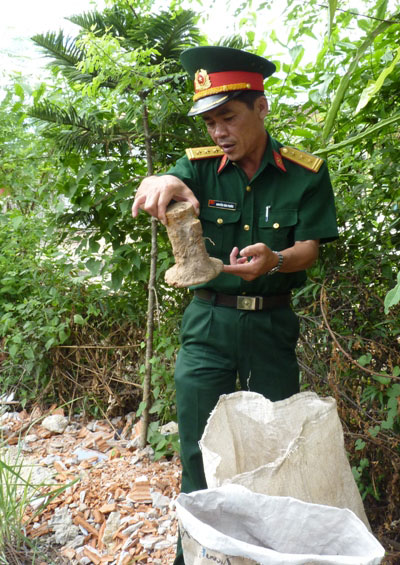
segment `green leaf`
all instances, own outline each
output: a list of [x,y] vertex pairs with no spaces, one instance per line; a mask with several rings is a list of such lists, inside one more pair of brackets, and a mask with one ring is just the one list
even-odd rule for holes
[[85,323],[85,321],[83,317],[79,314],[75,314],[73,318],[75,324],[82,325],[86,324]]
[[111,289],[115,291],[119,290],[122,284],[123,278],[123,272],[120,270],[116,271],[114,271],[111,276]]
[[374,380],[375,380],[381,384],[386,385],[390,384],[391,380],[389,377],[386,377],[378,375],[373,375]]
[[308,130],[304,128],[296,128],[292,130],[292,134],[297,136],[305,138],[312,139],[315,137],[315,133],[312,131]]
[[153,404],[149,410],[149,413],[152,414],[156,414],[161,413],[163,408],[163,404],[164,404],[162,399],[157,399]]
[[303,46],[298,45],[290,49],[289,48],[289,53],[292,60],[292,70],[298,67],[299,64],[303,56],[305,51]]
[[8,351],[11,357],[14,358],[15,358],[19,349],[18,345],[16,344],[12,344],[8,347]]
[[255,32],[253,31],[247,31],[246,33],[248,40],[250,44],[254,42],[255,34]]
[[[400,384],[398,383],[394,383],[390,388],[388,391],[388,396],[397,400],[398,397],[400,397]],[[395,371],[393,371],[393,376],[397,376],[399,375],[395,375]]]
[[47,341],[45,345],[45,349],[48,350],[53,346],[56,341],[53,337],[48,340]]
[[86,267],[90,272],[92,276],[97,276],[99,273],[102,266],[102,261],[100,261],[92,258],[87,261],[85,265]]
[[354,479],[356,481],[360,480],[361,476],[361,474],[357,468],[357,467],[354,466],[351,468]]
[[131,202],[130,202],[127,200],[123,201],[122,200],[119,204],[120,212],[121,210],[122,215],[124,215],[128,212],[127,211],[131,209]]
[[25,94],[23,89],[21,85],[17,83],[15,83],[14,88],[15,94],[22,100],[24,100]]
[[359,438],[358,438],[355,443],[355,450],[363,450],[365,448],[366,444],[367,443]]
[[390,308],[400,303],[400,270],[397,275],[397,283],[395,287],[388,292],[385,298],[384,303],[385,314],[388,314]]
[[383,70],[380,74],[376,81],[369,81],[368,85],[363,91],[359,100],[355,113],[356,114],[363,108],[368,104],[372,97],[376,95],[381,89],[388,75],[392,73],[396,65],[400,60],[400,46],[397,50],[397,54],[390,65]]
[[12,110],[14,112],[18,112],[23,106],[21,102],[17,102],[13,105]]
[[59,336],[59,341],[61,344],[65,342],[69,336],[69,331],[68,333],[65,329],[64,329],[59,330],[58,338]]
[[364,20],[363,18],[358,18],[357,21],[357,26],[361,29],[366,32],[368,32],[370,28],[370,24],[368,20]]
[[368,353],[369,354],[362,355],[357,361],[360,365],[364,367],[364,366],[369,365],[372,359],[372,355]]
[[93,239],[95,238],[90,238],[89,241],[89,249],[92,253],[96,253],[99,251],[100,247],[100,245],[97,240]]
[[24,217],[21,215],[17,216],[16,216],[11,219],[12,226],[16,229],[17,229],[22,225],[24,221]]
[[313,103],[318,104],[320,103],[321,99],[321,95],[319,91],[320,90],[310,90],[308,94],[309,98]]
[[380,426],[378,425],[368,429],[369,434],[373,437],[375,438],[378,434],[380,431]]
[[139,418],[142,414],[144,410],[146,407],[147,403],[145,401],[141,401],[139,405],[138,409],[136,413],[136,417]]

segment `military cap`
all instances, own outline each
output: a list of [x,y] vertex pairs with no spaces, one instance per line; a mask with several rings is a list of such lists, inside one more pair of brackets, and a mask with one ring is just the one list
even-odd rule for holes
[[193,99],[195,103],[187,115],[192,116],[214,109],[230,100],[245,91],[264,91],[263,83],[265,78],[271,75],[276,69],[275,65],[266,59],[257,55],[237,49],[219,46],[203,46],[186,49],[181,55],[180,59],[183,66],[193,80],[195,93]]

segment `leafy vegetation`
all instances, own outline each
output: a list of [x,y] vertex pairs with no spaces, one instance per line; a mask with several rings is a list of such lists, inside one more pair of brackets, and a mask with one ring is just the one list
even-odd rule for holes
[[[135,188],[147,172],[165,170],[187,147],[209,144],[201,121],[187,118],[192,88],[178,62],[179,52],[192,45],[208,42],[198,29],[199,16],[175,2],[170,9],[157,12],[151,1],[113,0],[103,12],[94,11],[71,18],[81,29],[74,39],[52,32],[32,38],[50,60],[52,79],[34,88],[18,79],[0,103],[0,205],[4,209],[0,219],[0,266],[1,376],[4,389],[16,388],[21,401],[28,405],[38,396],[43,403],[60,395],[62,402],[84,394],[84,407],[99,416],[127,409],[141,413],[150,403],[141,397],[144,374],[150,376],[152,400],[149,435],[158,457],[177,448],[176,438],[161,436],[157,426],[175,418],[173,375],[180,315],[190,297],[187,292],[167,288],[162,276],[171,263],[170,247],[163,226],[156,234],[145,214],[133,221],[129,213]],[[279,19],[280,33],[272,26],[258,26],[260,21],[269,17],[269,2],[232,2],[227,11],[236,12],[237,36],[220,39],[223,44],[244,47],[274,60],[278,72],[265,82],[271,110],[266,122],[269,132],[283,142],[327,158],[334,188],[341,236],[338,242],[323,248],[317,265],[310,269],[308,284],[297,292],[293,302],[303,324],[298,351],[303,387],[336,397],[350,460],[374,530],[382,538],[390,538],[393,553],[400,542],[400,491],[397,484],[400,470],[400,316],[399,274],[400,230],[399,99],[400,67],[400,10],[397,2],[363,0],[355,9],[345,9],[332,0],[325,5],[288,0]],[[149,296],[154,301],[152,349],[147,341]],[[148,284],[151,257],[158,257],[154,281]]]

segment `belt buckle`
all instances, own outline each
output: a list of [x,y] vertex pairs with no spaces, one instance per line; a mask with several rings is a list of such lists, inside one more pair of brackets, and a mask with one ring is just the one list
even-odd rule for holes
[[259,296],[238,296],[237,301],[236,308],[241,310],[245,310],[252,311],[261,310],[263,305],[263,297]]

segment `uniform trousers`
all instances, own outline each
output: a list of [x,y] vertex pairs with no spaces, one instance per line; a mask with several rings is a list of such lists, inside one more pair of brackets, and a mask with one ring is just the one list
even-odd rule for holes
[[[181,347],[177,358],[175,377],[182,469],[182,492],[186,493],[207,488],[199,443],[209,416],[221,395],[235,392],[238,388],[262,394],[272,401],[284,399],[299,391],[299,371],[295,351],[299,333],[299,321],[290,306],[275,307],[268,310],[250,311],[217,305],[196,295],[184,313],[181,330]],[[179,543],[174,565],[184,565],[182,552]]]

